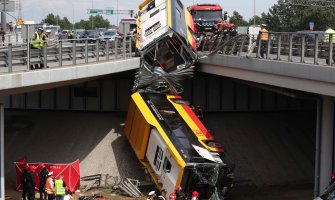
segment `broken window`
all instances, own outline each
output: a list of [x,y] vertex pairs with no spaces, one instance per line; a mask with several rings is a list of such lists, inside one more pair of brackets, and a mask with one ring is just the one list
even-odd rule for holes
[[171,164],[167,157],[165,157],[164,163],[163,167],[164,166],[163,170],[164,168],[164,172],[169,173],[171,172],[172,165]]
[[156,167],[156,171],[159,171],[160,169],[163,157],[163,153],[162,149],[158,146],[157,147],[154,160],[154,166]]

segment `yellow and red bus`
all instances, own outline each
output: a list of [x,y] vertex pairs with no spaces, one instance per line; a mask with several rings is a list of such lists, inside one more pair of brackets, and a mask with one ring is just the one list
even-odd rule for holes
[[179,96],[154,93],[140,92],[136,92],[131,97],[124,131],[137,157],[146,168],[155,184],[160,189],[164,189],[169,193],[174,192],[176,186],[181,186],[185,194],[190,197],[193,191],[198,191],[200,199],[222,199],[226,194],[228,189],[232,186],[233,174],[231,165],[225,162],[225,158],[224,149],[216,142],[209,132],[195,114],[186,101]]

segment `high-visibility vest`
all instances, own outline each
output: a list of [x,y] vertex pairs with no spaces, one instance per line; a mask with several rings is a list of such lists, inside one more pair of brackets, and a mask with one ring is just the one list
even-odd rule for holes
[[[47,34],[43,34],[41,38],[40,45],[40,47],[44,47],[44,44],[47,42],[48,36]],[[43,37],[45,37],[45,40],[43,40]]]
[[332,40],[334,44],[335,42],[335,31],[332,29],[330,28],[326,30],[325,33],[326,33],[325,36],[324,42],[328,43],[329,42],[330,34],[332,34]]
[[37,33],[39,32],[35,32],[36,37],[35,40],[32,41],[31,44],[33,47],[38,48],[40,47],[40,39],[41,39],[39,34]]
[[260,30],[261,34],[261,40],[267,41],[269,36],[268,31],[269,30],[267,30],[264,28]]
[[58,195],[65,195],[65,188],[63,186],[63,180],[56,180],[55,183],[55,194]]
[[52,181],[54,180],[50,177],[49,177],[46,182],[45,188],[45,192],[48,194],[53,194],[54,193],[54,189],[50,186],[50,181],[54,182]]

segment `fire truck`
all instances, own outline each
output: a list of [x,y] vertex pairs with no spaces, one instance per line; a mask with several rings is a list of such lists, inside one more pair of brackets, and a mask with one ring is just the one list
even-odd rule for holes
[[202,35],[208,36],[209,35],[213,35],[219,31],[223,31],[227,33],[227,34],[234,35],[238,32],[236,32],[236,27],[234,24],[230,24],[226,23],[227,17],[227,12],[222,13],[222,8],[220,5],[216,4],[197,4],[190,7],[189,6],[189,10],[191,14],[196,25],[197,38],[198,37]]

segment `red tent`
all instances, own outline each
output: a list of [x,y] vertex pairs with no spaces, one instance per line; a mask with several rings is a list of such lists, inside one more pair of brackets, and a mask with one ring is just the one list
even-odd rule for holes
[[[54,172],[55,179],[57,179],[61,173],[62,174],[64,175],[64,179],[63,179],[66,184],[68,189],[72,192],[73,192],[79,188],[80,184],[80,171],[79,160],[77,160],[72,163],[68,164],[58,164],[44,163],[48,170]],[[22,190],[21,179],[21,172],[27,162],[27,158],[23,157],[15,162],[14,163],[16,171],[16,189],[18,190]],[[39,188],[39,180],[38,173],[39,175],[41,169],[37,166],[41,163],[28,163],[30,167],[31,165],[35,167],[35,169],[34,174],[36,183],[36,187]]]

